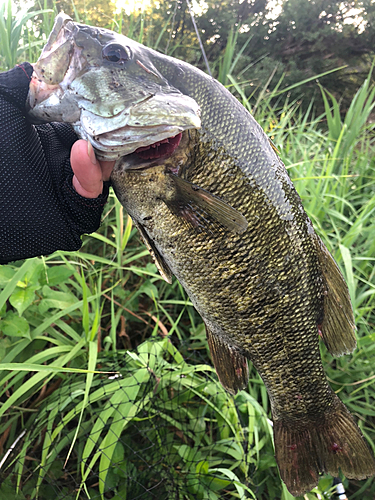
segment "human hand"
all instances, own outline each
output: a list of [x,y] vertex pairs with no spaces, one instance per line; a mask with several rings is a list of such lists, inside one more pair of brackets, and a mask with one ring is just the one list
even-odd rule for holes
[[47,255],[57,250],[70,251],[78,250],[82,244],[81,235],[95,232],[100,225],[102,212],[108,196],[109,188],[104,182],[109,179],[115,162],[97,162],[94,153],[84,140],[79,140],[70,125],[62,123],[39,124],[32,126],[28,120],[26,104],[33,68],[29,63],[24,63],[7,72],[0,73],[0,122],[1,126],[0,143],[0,204],[2,216],[0,220],[0,264],[41,255]]
[[[90,142],[82,140],[78,140],[72,147],[70,158],[72,169],[74,173],[73,182],[73,187],[77,193],[86,198],[96,198],[103,192],[103,181],[109,180],[115,161],[97,161],[93,148]],[[29,83],[29,87],[31,95],[38,95],[39,100],[47,97],[53,86],[47,85],[33,75]],[[34,67],[34,63],[30,66]]]
[[79,140],[74,143],[71,150],[70,161],[72,169],[74,173],[73,180],[73,187],[78,194],[86,198],[96,198],[103,192],[103,182],[109,180],[115,161],[100,161],[96,159],[94,150],[90,142],[83,140]]

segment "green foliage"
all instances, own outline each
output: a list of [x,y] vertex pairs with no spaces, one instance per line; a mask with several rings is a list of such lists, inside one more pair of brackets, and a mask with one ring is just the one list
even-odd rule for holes
[[[373,56],[375,3],[370,0],[342,1],[283,0],[279,2],[280,10],[276,12],[274,3],[263,0],[208,1],[195,3],[195,20],[215,77],[226,84],[228,72],[239,82],[248,82],[244,91],[248,98],[256,87],[262,88],[269,79],[268,89],[274,91],[281,81],[281,88],[290,87],[292,99],[303,99],[303,107],[307,109],[312,99],[322,112],[323,106],[313,78],[322,73],[320,82],[336,99],[342,101],[341,112],[345,113],[357,88],[362,84],[369,70]],[[202,55],[186,3],[178,0],[167,2],[149,1],[144,8],[122,9],[114,2],[107,0],[34,0],[33,12],[23,13],[15,10],[15,4],[9,0],[2,0],[0,22],[1,52],[1,66],[5,69],[26,58],[32,62],[37,58],[38,50],[50,31],[55,13],[62,10],[73,17],[77,21],[105,27],[117,31],[170,55],[175,56],[206,70]],[[34,20],[34,28],[23,29],[30,18]],[[330,71],[339,67],[346,67],[341,73],[331,75]],[[292,87],[295,83],[306,80],[311,81],[302,87]],[[353,12],[359,12],[357,19]]]
[[33,40],[29,37],[28,43],[24,43],[23,35],[24,35],[27,22],[32,19],[41,14],[46,14],[53,11],[49,9],[38,10],[25,13],[14,11],[15,7],[12,1],[0,0],[0,40],[1,44],[0,65],[5,69],[10,69],[19,61],[21,56],[24,57],[26,52],[33,48],[38,47],[39,52],[43,42],[42,40]]
[[[45,498],[52,477],[57,483],[64,473],[62,463],[56,464],[59,454],[64,448],[66,459],[80,463],[81,484],[79,489],[87,490],[94,470],[99,477],[99,495],[112,490],[120,499],[133,492],[134,484],[131,480],[126,488],[122,479],[130,474],[138,474],[138,481],[146,487],[158,473],[164,475],[163,467],[173,470],[178,466],[167,484],[190,498],[209,498],[221,498],[222,489],[237,491],[242,499],[246,490],[255,497],[247,483],[250,478],[250,464],[258,464],[260,449],[272,457],[270,430],[265,412],[253,397],[245,393],[236,396],[243,421],[248,419],[252,429],[247,438],[247,428],[240,420],[233,400],[229,399],[216,379],[212,366],[192,360],[188,364],[179,351],[164,334],[160,337],[159,320],[155,318],[156,326],[151,333],[151,338],[140,343],[136,350],[118,350],[116,358],[109,351],[98,349],[100,336],[91,336],[98,313],[104,325],[113,314],[113,306],[117,301],[111,300],[111,315],[94,300],[99,296],[92,292],[92,269],[86,267],[77,253],[68,260],[62,253],[57,257],[66,263],[32,258],[20,266],[2,266],[2,288],[7,291],[10,311],[10,299],[26,282],[36,290],[35,301],[24,306],[22,314],[30,324],[30,335],[20,343],[18,336],[11,336],[1,361],[0,384],[11,396],[1,405],[2,433],[9,425],[16,430],[18,421],[27,432],[16,461],[21,472],[31,448],[39,442],[41,456],[38,470],[21,490],[33,498]],[[154,450],[149,457],[143,454],[143,460],[155,464],[151,479],[135,469],[134,461],[144,444],[142,429],[150,442],[164,442],[163,447],[156,450],[163,458],[162,465]],[[146,276],[155,276],[155,266],[142,265],[143,272],[135,286],[148,297],[158,277],[148,280]],[[125,443],[138,453],[128,458],[119,439],[121,435],[127,436]],[[254,429],[265,436],[252,448]],[[55,388],[47,398],[39,397],[51,383]],[[116,278],[102,268],[108,279],[113,280],[112,292],[117,284]],[[53,299],[47,308],[42,306],[52,293]],[[106,369],[116,364],[116,372],[109,373]],[[105,287],[100,294],[101,298],[109,296]],[[87,328],[84,310],[89,309]],[[128,305],[132,302],[129,296],[123,303]],[[183,299],[184,308],[192,306]],[[120,313],[125,309],[118,302]],[[101,278],[96,274],[96,286]],[[57,375],[57,382],[52,382],[52,377]],[[10,485],[4,481],[3,490]],[[86,372],[76,366],[88,368]],[[176,430],[170,433],[170,426]]]

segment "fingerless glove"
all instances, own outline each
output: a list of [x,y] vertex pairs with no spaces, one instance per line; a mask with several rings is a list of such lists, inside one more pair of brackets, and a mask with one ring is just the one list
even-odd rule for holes
[[78,138],[69,124],[56,123],[34,126],[27,121],[26,100],[33,68],[29,63],[24,63],[7,72],[0,73],[0,263],[52,253],[56,250],[78,250],[81,246],[81,234],[93,232],[99,227],[103,208],[108,196],[108,185],[104,187],[103,194],[95,199],[86,199],[79,195],[72,186],[73,173],[70,164],[70,151],[73,144]]

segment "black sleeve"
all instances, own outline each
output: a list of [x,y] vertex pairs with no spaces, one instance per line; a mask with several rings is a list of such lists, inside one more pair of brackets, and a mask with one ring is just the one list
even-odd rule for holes
[[81,246],[81,235],[95,231],[99,227],[102,211],[108,196],[108,186],[105,187],[102,195],[95,199],[87,199],[77,194],[72,185],[73,173],[70,164],[70,150],[77,137],[70,125],[58,123],[34,126],[27,121],[25,106],[32,69],[31,64],[25,63],[9,71],[0,74],[0,246],[0,263],[52,253],[56,250],[78,250]]

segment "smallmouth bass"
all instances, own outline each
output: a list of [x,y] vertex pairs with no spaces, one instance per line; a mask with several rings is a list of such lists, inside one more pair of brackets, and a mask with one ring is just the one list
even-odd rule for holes
[[47,44],[34,68],[36,76],[30,92],[30,116],[36,121],[63,121],[72,123],[79,136],[91,141],[100,159],[117,159],[111,180],[116,194],[138,228],[162,275],[169,283],[174,274],[181,283],[204,321],[213,362],[222,385],[233,395],[248,384],[248,359],[253,363],[263,380],[270,398],[274,428],[275,452],[281,476],[292,494],[299,495],[314,488],[322,471],[338,476],[340,467],[347,478],[363,479],[375,474],[374,460],[361,433],[349,412],[327,383],[319,354],[319,333],[333,356],[351,352],[355,349],[354,320],[347,287],[338,267],[321,240],[316,234],[284,167],[260,126],[235,98],[215,80],[190,65],[147,48],[125,37],[103,29],[78,24],[63,15],[58,17]]

